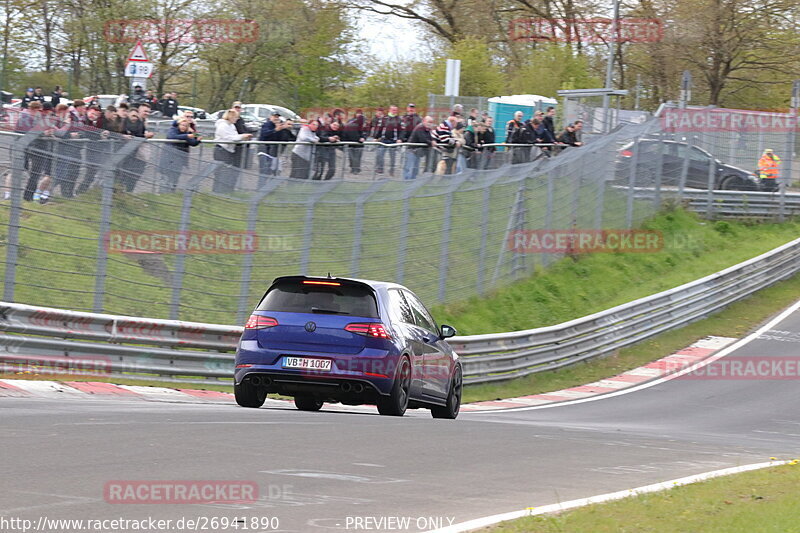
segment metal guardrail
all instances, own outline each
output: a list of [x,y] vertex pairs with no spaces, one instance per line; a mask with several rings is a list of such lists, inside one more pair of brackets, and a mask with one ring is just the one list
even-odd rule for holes
[[[710,219],[719,218],[741,218],[780,219],[800,216],[800,193],[792,192],[786,192],[782,195],[779,191],[771,192],[752,191],[702,190],[685,189],[681,196],[677,190],[671,191],[666,187],[658,191],[652,188],[639,187],[634,190],[634,198],[641,199],[654,199],[657,193],[663,198],[670,197],[674,191],[674,197],[680,198],[686,208]],[[618,185],[617,189],[627,189]]]
[[[562,367],[610,354],[618,349],[700,319],[759,290],[800,271],[800,238],[762,255],[690,283],[591,315],[557,325],[508,333],[454,337],[450,343],[462,357],[466,384],[496,382]],[[11,303],[0,303],[0,370],[11,371],[35,364],[60,369],[94,360],[109,375],[134,379],[155,379],[186,383],[229,383],[232,375],[233,353],[242,327],[69,311]]]

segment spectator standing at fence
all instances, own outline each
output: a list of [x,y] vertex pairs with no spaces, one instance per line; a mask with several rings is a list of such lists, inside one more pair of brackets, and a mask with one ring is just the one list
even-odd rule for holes
[[41,88],[40,86],[35,88],[33,96],[33,99],[40,102],[44,104],[45,102],[45,95],[44,95],[42,87]]
[[[135,188],[146,167],[146,163],[140,156],[139,151],[146,147],[140,147],[135,153],[127,157],[122,165],[123,169],[121,181],[124,188],[127,192],[132,192]],[[129,136],[139,138],[153,138],[153,133],[146,130],[146,123],[141,117],[138,109],[133,109],[128,111],[127,116],[122,124],[122,133]]]
[[51,104],[56,108],[60,103],[63,93],[61,85],[57,85],[54,89],[51,94]]
[[[56,108],[56,128],[53,134],[57,140],[54,174],[53,191],[60,186],[62,197],[71,198],[74,194],[74,187],[80,171],[82,148],[80,139],[83,123],[81,117],[75,110],[70,110],[66,104],[58,104]],[[73,109],[84,107],[82,101],[75,101]]]
[[555,111],[554,107],[549,106],[546,111],[543,121],[544,126],[548,131],[553,139],[555,139],[555,127],[554,123]]
[[107,150],[103,143],[107,137],[108,132],[104,127],[104,123],[105,117],[99,107],[92,105],[87,110],[82,136],[89,141],[86,145],[86,171],[83,180],[77,190],[77,194],[81,194],[87,191],[93,182],[100,165],[102,165],[106,158]]
[[[245,162],[249,154],[249,146],[240,144],[235,146],[234,162],[234,166],[241,168],[245,166],[244,162]],[[232,104],[232,109],[236,111],[238,115],[238,117],[234,125],[238,134],[244,134],[249,132],[242,116],[242,102],[236,101]]]
[[402,132],[401,119],[398,115],[398,107],[395,105],[391,105],[386,116],[382,120],[380,125],[376,125],[373,130],[373,135],[376,141],[382,143],[377,147],[376,158],[376,173],[384,173],[384,167],[386,151],[389,150],[390,166],[389,174],[393,176],[395,172],[397,148],[392,147],[388,148],[384,145],[396,145],[400,140],[400,136]]
[[159,192],[165,193],[172,192],[176,190],[183,169],[187,166],[190,147],[199,145],[202,137],[195,134],[191,129],[190,121],[185,117],[181,117],[168,130],[166,139],[180,142],[165,143],[161,152],[162,181]]
[[767,147],[758,162],[758,167],[760,180],[762,187],[765,191],[778,191],[778,179],[780,171],[781,158],[771,149]]
[[466,170],[467,166],[467,155],[474,149],[466,146],[466,130],[464,122],[458,121],[453,127],[452,136],[456,140],[457,146],[455,150],[456,164],[455,173],[460,173]]
[[346,123],[342,129],[341,138],[342,141],[359,144],[351,144],[346,147],[351,172],[358,175],[361,171],[361,165],[363,153],[363,143],[366,139],[368,127],[367,122],[364,116],[363,110],[359,108],[355,111],[355,116],[348,121]]
[[576,138],[578,142],[578,147],[584,145],[582,137],[583,131],[583,127],[584,121],[579,119],[574,121],[574,125]]
[[486,127],[484,121],[476,121],[464,134],[464,148],[469,152],[467,162],[467,168],[481,169],[482,158],[484,149]]
[[136,109],[142,104],[149,101],[141,85],[134,85],[134,90],[129,100],[132,108]]
[[410,102],[407,106],[406,113],[401,119],[401,130],[400,142],[408,142],[413,132],[419,124],[423,121],[417,113],[415,104]]
[[574,123],[569,123],[562,132],[557,138],[557,141],[563,144],[576,147],[582,145],[577,139],[576,129]]
[[383,107],[376,108],[374,117],[370,120],[369,127],[369,132],[368,137],[373,139],[373,140],[377,141],[380,136],[380,133],[383,129],[387,118]]
[[22,98],[19,106],[23,109],[27,109],[30,103],[36,100],[34,97],[34,88],[28,88],[25,94]]
[[476,108],[472,108],[467,118],[467,127],[474,127],[476,123],[477,123],[481,120],[479,117],[479,110]]
[[406,153],[406,158],[404,168],[404,180],[410,180],[416,179],[419,171],[419,167],[420,159],[426,156],[431,147],[436,147],[436,142],[432,136],[432,131],[434,127],[434,120],[431,116],[426,116],[414,129],[408,138],[408,144],[424,144],[425,146],[418,147],[408,146]]
[[234,143],[251,139],[253,134],[247,133],[238,133],[235,124],[239,117],[239,113],[234,109],[229,109],[224,113],[222,118],[218,119],[215,124],[215,135],[214,140],[219,142],[214,147],[214,159],[222,164],[215,174],[212,190],[219,193],[226,192],[233,192],[236,187],[237,170],[236,147]]
[[309,143],[317,143],[320,139],[316,133],[320,125],[318,120],[311,120],[309,123],[301,127],[296,140],[298,144],[294,146],[291,157],[292,165],[290,177],[298,179],[308,179],[311,169],[312,162],[314,155],[314,145]]
[[178,108],[177,93],[173,92],[171,93],[165,93],[162,99],[158,103],[159,109],[164,117],[167,119],[171,119],[178,112]]
[[335,174],[337,153],[342,148],[332,145],[341,141],[341,130],[339,122],[333,120],[328,127],[321,127],[316,131],[319,138],[319,144],[316,148],[316,169],[312,179],[317,180],[330,180]]
[[452,115],[443,120],[431,133],[432,138],[436,143],[437,148],[442,155],[442,161],[444,164],[443,172],[438,167],[436,173],[453,174],[456,168],[456,161],[457,153],[460,143],[456,136],[452,132],[459,123],[458,116]]
[[[259,164],[259,188],[266,184],[267,176],[277,176],[279,169],[279,145],[270,144],[261,146],[258,156]],[[265,121],[260,128],[258,140],[262,142],[275,142],[279,141],[279,133],[286,127],[282,121],[279,113],[273,112],[268,120]]]
[[[523,121],[523,111],[515,111],[513,119],[506,124],[506,143],[519,145],[532,144],[533,139],[529,129]],[[530,147],[517,146],[510,148],[513,150],[512,159],[512,164],[529,162],[530,158]]]
[[25,151],[25,166],[29,174],[29,179],[23,191],[23,200],[28,201],[39,201],[44,204],[48,199],[51,181],[52,156],[53,152],[52,140],[55,129],[54,122],[40,101],[35,100],[30,102],[27,109],[21,113],[16,126],[16,132],[21,133],[35,132],[39,134],[37,138],[30,143]]

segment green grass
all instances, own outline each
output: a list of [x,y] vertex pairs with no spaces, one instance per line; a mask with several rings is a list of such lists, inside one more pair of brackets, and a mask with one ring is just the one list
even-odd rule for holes
[[789,464],[729,476],[725,476],[698,483],[676,487],[661,492],[639,495],[612,502],[597,504],[554,515],[529,517],[478,530],[484,533],[554,533],[577,532],[606,533],[720,533],[785,533],[798,531],[797,488],[800,484],[800,466]]

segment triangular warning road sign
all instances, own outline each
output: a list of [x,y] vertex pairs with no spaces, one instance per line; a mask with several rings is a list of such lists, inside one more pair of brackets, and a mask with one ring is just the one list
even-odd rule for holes
[[145,62],[149,60],[144,49],[142,45],[141,41],[137,41],[137,42],[130,55],[127,61],[140,61]]

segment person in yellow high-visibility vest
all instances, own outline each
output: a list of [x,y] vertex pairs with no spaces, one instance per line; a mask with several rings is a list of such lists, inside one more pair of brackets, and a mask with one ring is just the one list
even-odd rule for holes
[[758,162],[759,175],[763,190],[774,191],[778,189],[778,185],[779,167],[781,163],[780,157],[775,154],[772,149],[765,149],[764,152]]

